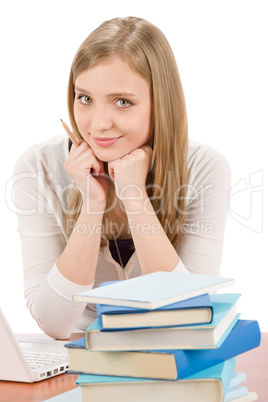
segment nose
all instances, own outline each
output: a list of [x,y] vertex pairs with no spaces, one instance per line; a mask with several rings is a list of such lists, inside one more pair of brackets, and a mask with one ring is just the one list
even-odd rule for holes
[[96,107],[95,107],[93,111],[92,110],[91,128],[91,132],[101,133],[101,132],[109,130],[112,126],[112,119],[105,105],[100,105]]

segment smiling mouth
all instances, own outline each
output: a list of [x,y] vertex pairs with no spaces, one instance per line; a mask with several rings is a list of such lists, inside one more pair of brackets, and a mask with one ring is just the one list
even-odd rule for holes
[[96,137],[92,137],[96,145],[103,147],[106,147],[111,145],[118,141],[121,137],[107,138]]

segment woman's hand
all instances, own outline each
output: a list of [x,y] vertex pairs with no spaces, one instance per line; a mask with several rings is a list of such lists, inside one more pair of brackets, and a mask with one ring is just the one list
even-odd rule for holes
[[132,196],[134,201],[138,197],[142,197],[147,196],[146,187],[146,180],[150,166],[152,157],[152,151],[151,147],[145,145],[134,150],[120,159],[108,163],[109,174],[114,181],[117,196],[124,204],[124,199],[131,200]]
[[90,146],[83,139],[77,139],[79,146],[77,147],[73,144],[68,158],[65,162],[64,167],[71,177],[77,186],[83,198],[83,205],[89,207],[90,210],[95,211],[99,207],[105,209],[108,191],[109,181],[105,174],[103,162],[98,160]]

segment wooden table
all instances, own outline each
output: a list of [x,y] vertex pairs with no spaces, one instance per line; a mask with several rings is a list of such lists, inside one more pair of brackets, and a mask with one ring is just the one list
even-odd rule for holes
[[[75,382],[78,376],[64,374],[36,383],[30,384],[0,381],[0,402],[40,402],[57,395],[72,389],[76,387]],[[262,339],[261,346],[237,357],[236,372],[243,372],[247,374],[247,380],[245,384],[249,390],[257,392],[259,398],[258,402],[268,402],[268,333],[262,333]],[[70,339],[75,339],[82,335],[76,335]]]

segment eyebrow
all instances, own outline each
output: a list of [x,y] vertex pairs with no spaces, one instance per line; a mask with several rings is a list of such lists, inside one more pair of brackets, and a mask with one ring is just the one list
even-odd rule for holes
[[[114,92],[116,93],[111,93],[106,96],[109,97],[111,96],[116,97],[123,96],[126,97],[130,96],[132,97],[136,97],[136,95],[132,93],[126,92]],[[75,90],[81,92],[88,93],[90,96],[90,92],[84,89],[77,87],[75,87]]]

